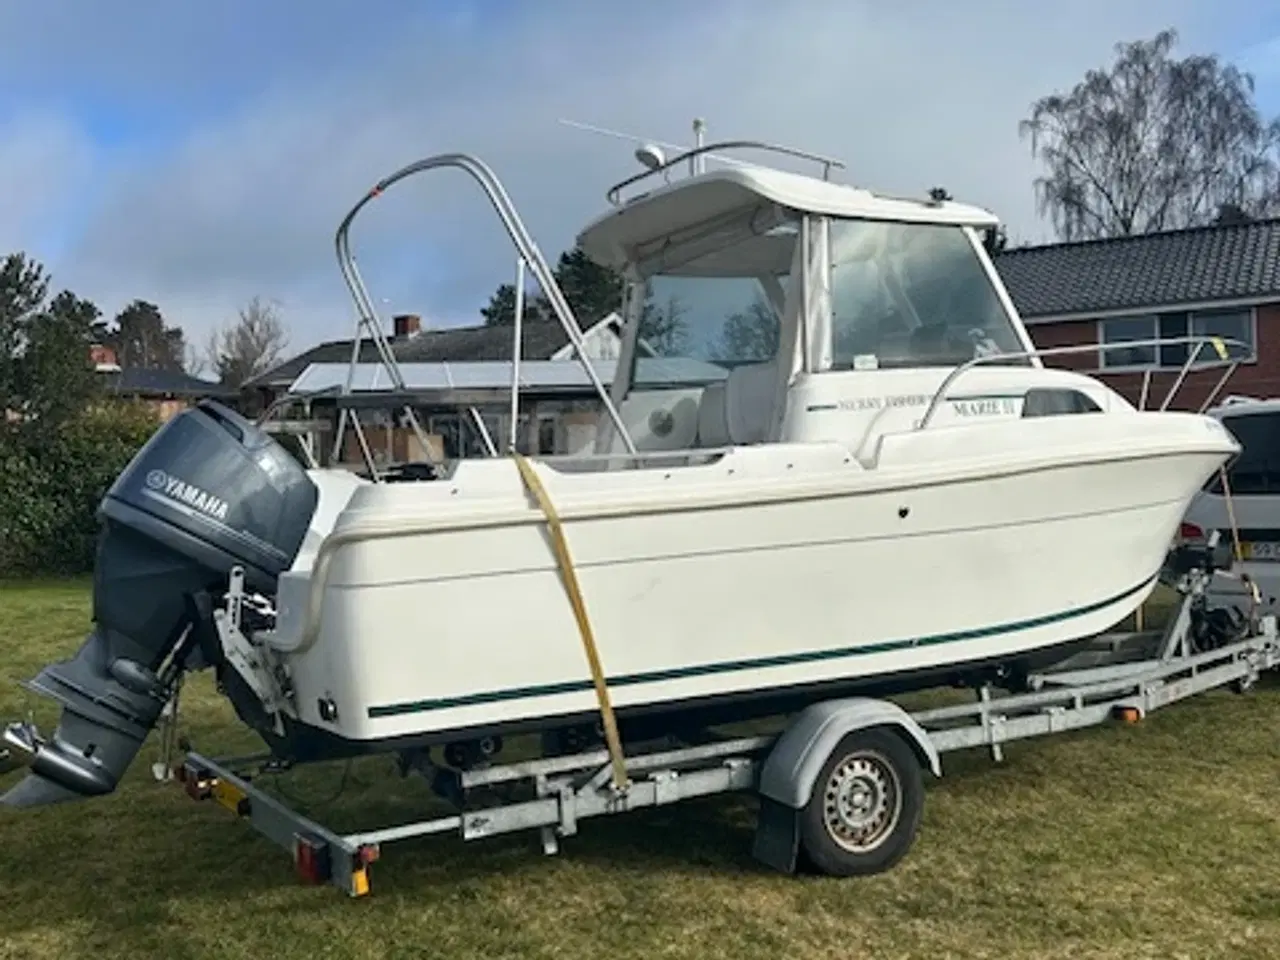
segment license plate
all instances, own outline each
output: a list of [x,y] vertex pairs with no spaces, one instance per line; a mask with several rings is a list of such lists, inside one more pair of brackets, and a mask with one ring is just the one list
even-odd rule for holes
[[1241,544],[1241,549],[1244,559],[1258,561],[1280,561],[1280,542],[1274,541],[1266,541],[1264,542],[1246,542]]

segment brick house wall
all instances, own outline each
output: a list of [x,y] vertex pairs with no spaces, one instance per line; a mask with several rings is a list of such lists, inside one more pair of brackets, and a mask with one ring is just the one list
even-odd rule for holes
[[151,406],[155,411],[160,422],[166,422],[192,405],[190,401],[178,398],[141,398],[143,402]]
[[[1257,358],[1254,362],[1242,363],[1218,393],[1216,399],[1235,394],[1265,398],[1280,397],[1280,301],[1256,307]],[[1136,405],[1141,397],[1144,375],[1139,372],[1099,372],[1097,355],[1091,352],[1081,354],[1045,358],[1044,365],[1077,370],[1097,377]],[[1097,323],[1091,319],[1027,325],[1033,342],[1040,348],[1096,343],[1098,338]],[[1223,373],[1222,367],[1190,371],[1170,405],[1169,409],[1196,410],[1214,389]],[[1151,374],[1147,402],[1147,409],[1158,407],[1178,377],[1178,370],[1158,370]]]

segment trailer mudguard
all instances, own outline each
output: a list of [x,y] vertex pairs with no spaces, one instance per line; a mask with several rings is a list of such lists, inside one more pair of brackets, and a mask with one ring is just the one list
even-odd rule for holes
[[758,790],[762,797],[793,810],[799,810],[808,803],[816,780],[824,764],[841,739],[849,733],[874,727],[889,727],[898,730],[927,768],[938,778],[942,775],[939,754],[921,725],[898,705],[884,700],[854,697],[820,702],[807,707],[790,723],[769,752],[761,771]]

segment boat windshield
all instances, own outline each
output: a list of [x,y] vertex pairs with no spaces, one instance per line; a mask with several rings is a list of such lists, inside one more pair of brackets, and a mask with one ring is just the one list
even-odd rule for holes
[[[965,228],[959,226],[859,220],[831,220],[830,227],[833,369],[876,369],[959,365],[978,356],[1026,350],[1012,318],[1004,307]],[[1009,363],[1029,365],[1027,358],[1010,358]]]
[[631,387],[639,390],[702,386],[726,378],[733,367],[773,360],[779,350],[782,313],[798,231],[792,223],[723,249],[672,272],[659,272],[648,277],[639,290],[643,300],[632,370]]

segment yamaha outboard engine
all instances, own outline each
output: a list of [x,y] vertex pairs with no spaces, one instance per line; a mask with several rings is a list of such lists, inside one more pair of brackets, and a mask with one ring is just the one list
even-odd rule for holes
[[62,704],[62,716],[51,738],[44,740],[29,724],[10,724],[3,737],[11,755],[30,766],[29,775],[0,798],[4,805],[28,807],[112,792],[158,719],[183,669],[214,664],[221,656],[211,613],[233,567],[242,567],[247,589],[274,595],[279,574],[290,567],[302,543],[317,502],[318,492],[300,463],[255,425],[219,403],[205,402],[168,420],[151,438],[113,484],[98,509],[102,528],[93,575],[93,631],[72,659],[47,666],[25,686]]

